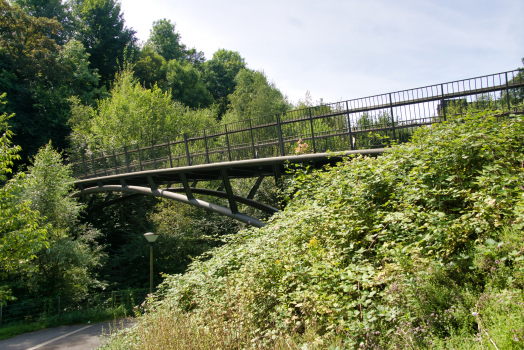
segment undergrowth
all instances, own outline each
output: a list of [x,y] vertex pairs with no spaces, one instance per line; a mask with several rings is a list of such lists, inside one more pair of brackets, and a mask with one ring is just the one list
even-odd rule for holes
[[273,216],[263,229],[248,229],[228,238],[227,243],[196,260],[185,275],[166,276],[159,293],[136,313],[143,314],[136,327],[113,337],[105,349],[242,349],[246,348],[291,349],[327,348],[332,349],[524,349],[524,244],[522,230],[524,222],[524,120],[521,116],[496,121],[496,111],[481,111],[454,118],[444,123],[418,129],[410,143],[393,146],[378,158],[354,157],[335,167],[312,172],[306,169],[296,169],[287,195],[292,198],[284,211]]
[[29,323],[10,324],[0,328],[0,340],[7,339],[22,334],[36,331],[47,328],[51,328],[61,326],[82,324],[89,323],[96,323],[113,320],[126,317],[126,309],[122,306],[114,308],[100,309],[91,309],[75,311],[60,315],[56,315],[47,317],[42,317],[35,322]]

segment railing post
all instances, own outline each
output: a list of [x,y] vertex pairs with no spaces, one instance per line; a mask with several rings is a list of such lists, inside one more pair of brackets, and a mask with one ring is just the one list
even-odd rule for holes
[[124,146],[124,150],[125,156],[126,165],[128,173],[130,172],[130,168],[128,156],[127,150],[127,146]]
[[441,97],[442,95],[441,104],[441,108],[443,112],[444,121],[446,121],[446,102],[444,98],[443,84],[441,84]]
[[104,172],[106,176],[108,175],[107,170],[106,163],[106,159],[104,153],[102,153],[102,157],[103,161]]
[[347,122],[348,128],[350,140],[351,150],[354,150],[353,138],[351,125],[349,111],[348,101],[346,101],[347,120]]
[[390,105],[391,120],[392,124],[393,138],[393,140],[396,140],[397,138],[396,136],[395,125],[393,111],[393,106],[391,93],[389,93]]
[[3,307],[1,297],[0,300],[0,327],[2,323],[3,313]]
[[115,172],[115,174],[118,174],[117,163],[117,161],[114,149],[112,150],[114,162]]
[[187,165],[190,166],[191,164],[191,162],[189,148],[187,134],[185,133],[183,134],[184,138],[185,146],[187,161]]
[[82,160],[84,168],[85,179],[86,178],[87,180],[87,169],[84,156],[82,156]]
[[206,153],[206,161],[208,165],[210,163],[209,156],[207,140],[206,130],[205,129],[203,130],[204,134],[204,141]]
[[141,156],[140,151],[139,145],[137,142],[137,148],[139,160],[140,167],[140,171],[143,171]]
[[152,140],[152,151],[153,155],[154,167],[155,171],[157,169],[156,164],[156,158],[154,146],[154,140]]
[[58,316],[60,316],[60,296],[58,296]]
[[95,177],[97,177],[96,169],[94,159],[94,154],[92,154],[91,159],[92,157],[92,162],[94,174]]
[[311,106],[309,109],[309,117],[311,129],[312,140],[313,148],[313,152],[316,153],[316,146],[314,134],[314,129],[312,115],[311,110]]
[[232,161],[230,146],[229,139],[228,135],[227,124],[224,124],[226,139],[227,146],[228,152],[229,161]]
[[254,143],[254,139],[252,126],[251,119],[249,119],[250,134],[251,136],[252,145],[253,159],[256,159],[257,157],[256,151]]
[[169,139],[170,138],[166,137],[168,150],[169,157],[170,163],[170,167],[173,168],[172,158]]
[[505,75],[506,83],[507,102],[507,107],[509,111],[510,108],[510,97],[509,88],[508,75],[506,71]]
[[280,119],[280,115],[276,115],[277,127],[279,142],[279,144],[281,156],[285,156],[284,142],[283,141],[282,131]]

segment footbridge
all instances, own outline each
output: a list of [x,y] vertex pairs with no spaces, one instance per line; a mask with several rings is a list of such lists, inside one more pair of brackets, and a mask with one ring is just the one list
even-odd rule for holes
[[[521,69],[479,77],[311,107],[172,136],[150,141],[146,144],[137,144],[116,148],[101,145],[98,152],[85,152],[72,161],[77,196],[106,192],[121,192],[123,196],[108,203],[113,203],[140,195],[148,195],[166,198],[203,208],[257,227],[264,227],[264,222],[240,212],[239,204],[249,206],[269,214],[276,213],[278,209],[255,200],[255,195],[263,179],[271,176],[277,181],[285,172],[285,164],[307,164],[317,169],[329,163],[334,164],[345,156],[352,155],[376,156],[393,142],[406,142],[415,129],[446,121],[449,116],[464,113],[468,108],[514,110],[524,102],[524,74]],[[232,181],[247,178],[257,178],[248,194],[235,193]],[[197,199],[199,195],[227,199],[228,207]],[[200,184],[220,183],[217,189],[196,187]]]

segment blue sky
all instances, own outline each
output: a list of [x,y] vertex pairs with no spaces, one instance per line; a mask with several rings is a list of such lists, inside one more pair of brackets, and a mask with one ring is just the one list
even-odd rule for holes
[[263,71],[291,101],[296,102],[309,90],[315,101],[323,98],[324,102],[332,102],[494,73],[522,67],[521,60],[524,56],[524,0],[459,0],[451,1],[413,0],[307,1],[267,0],[263,1],[215,0],[121,0],[126,24],[136,30],[139,40],[147,40],[153,21],[164,18],[174,21],[185,45],[203,51],[208,59],[220,48],[237,51],[244,57],[250,68]]

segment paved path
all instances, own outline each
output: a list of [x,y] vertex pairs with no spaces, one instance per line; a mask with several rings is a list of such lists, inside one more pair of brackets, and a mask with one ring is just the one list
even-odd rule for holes
[[101,345],[107,337],[103,336],[108,333],[109,329],[132,327],[135,323],[134,319],[128,318],[115,321],[92,324],[88,324],[72,326],[64,326],[56,328],[45,329],[40,331],[24,334],[8,339],[0,341],[0,350],[55,350],[59,349],[82,350],[86,350],[95,349]]

